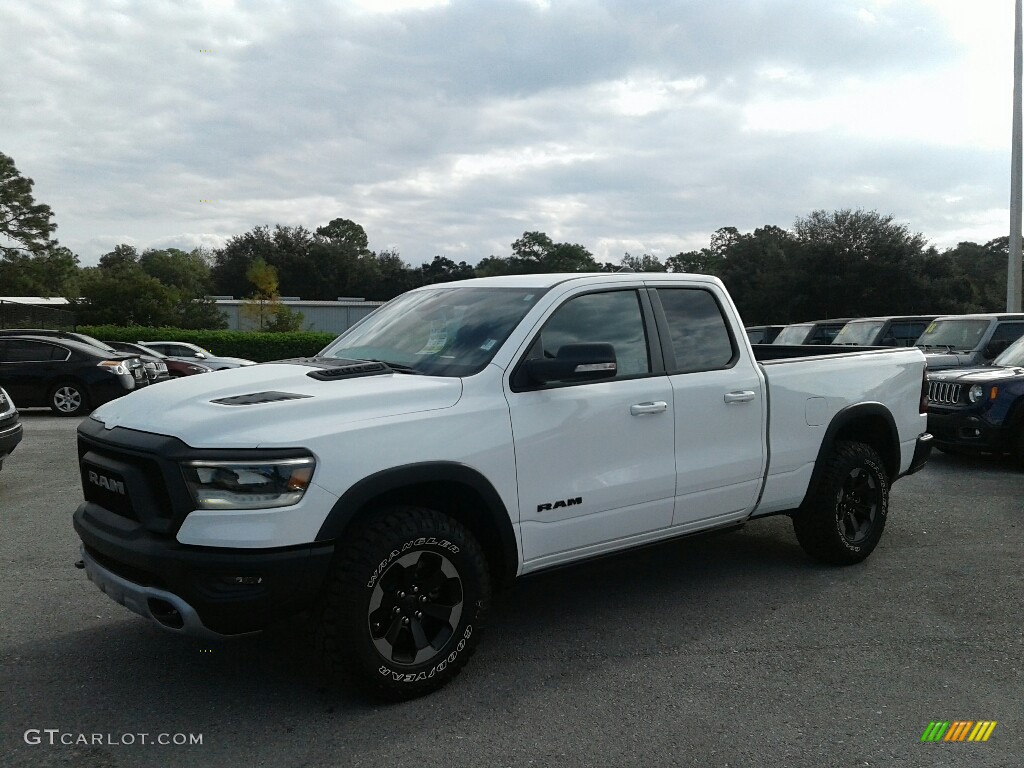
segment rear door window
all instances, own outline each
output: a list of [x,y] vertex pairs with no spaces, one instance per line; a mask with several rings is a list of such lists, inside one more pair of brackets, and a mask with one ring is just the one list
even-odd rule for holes
[[41,342],[14,339],[5,342],[3,356],[4,362],[46,362],[54,360],[65,360],[67,356],[67,351],[61,347]]
[[713,294],[707,290],[688,288],[658,288],[657,293],[667,320],[674,361],[666,361],[670,373],[686,373],[727,368],[733,363],[737,354],[737,348],[721,308]]

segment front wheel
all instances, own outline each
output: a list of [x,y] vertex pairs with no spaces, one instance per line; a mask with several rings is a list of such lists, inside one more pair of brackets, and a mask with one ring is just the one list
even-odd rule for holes
[[347,537],[340,549],[317,610],[317,642],[323,662],[330,672],[347,678],[373,697],[394,701],[414,698],[438,689],[455,677],[475,650],[490,598],[490,575],[483,551],[470,532],[454,519],[434,510],[401,506],[380,511]]
[[843,565],[857,563],[868,557],[881,539],[888,512],[889,480],[881,458],[871,446],[854,441],[838,441],[826,460],[826,464],[804,503],[793,517],[794,530],[801,547],[814,558],[825,563]]
[[49,406],[56,414],[64,416],[76,416],[80,415],[88,410],[88,399],[84,389],[78,384],[71,382],[63,382],[54,387],[49,394]]

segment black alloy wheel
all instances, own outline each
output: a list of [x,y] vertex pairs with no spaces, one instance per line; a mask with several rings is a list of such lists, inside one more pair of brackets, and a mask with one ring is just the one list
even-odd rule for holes
[[397,665],[414,666],[430,659],[451,639],[460,623],[464,602],[462,580],[455,566],[442,554],[429,551],[417,551],[406,555],[393,562],[377,583],[372,593],[368,609],[369,630],[377,651],[386,659]]

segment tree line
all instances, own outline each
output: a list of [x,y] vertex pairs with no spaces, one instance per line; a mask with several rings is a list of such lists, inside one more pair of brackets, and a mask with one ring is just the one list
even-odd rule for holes
[[654,254],[624,254],[618,263],[599,262],[583,244],[554,241],[542,231],[525,231],[505,255],[488,255],[473,265],[440,255],[418,266],[408,265],[395,250],[372,251],[364,227],[341,216],[311,231],[301,226],[259,226],[231,238],[221,249],[138,249],[125,243],[100,257],[97,266],[81,267],[79,257],[57,242],[50,209],[31,198],[32,181],[21,176],[10,158],[0,152],[0,295],[65,296],[72,300],[81,323],[217,329],[225,324],[210,295],[224,295],[251,300],[261,328],[290,331],[302,320],[278,302],[280,296],[296,296],[308,300],[331,300],[344,296],[384,301],[417,286],[483,276],[535,273],[616,271],[624,267],[643,272],[695,272],[718,276],[725,282],[746,324],[788,323],[812,319],[900,314],[948,314],[1000,310],[1005,302],[1008,236],[982,244],[963,242],[941,251],[889,215],[863,210],[813,211],[786,229],[770,224],[744,234],[734,227],[717,229],[706,247],[661,259]]

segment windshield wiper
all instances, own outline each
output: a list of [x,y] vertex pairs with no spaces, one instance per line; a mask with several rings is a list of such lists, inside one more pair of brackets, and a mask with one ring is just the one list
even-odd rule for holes
[[943,344],[917,344],[916,347],[926,349],[944,349],[946,352],[951,353],[955,351],[953,345]]

